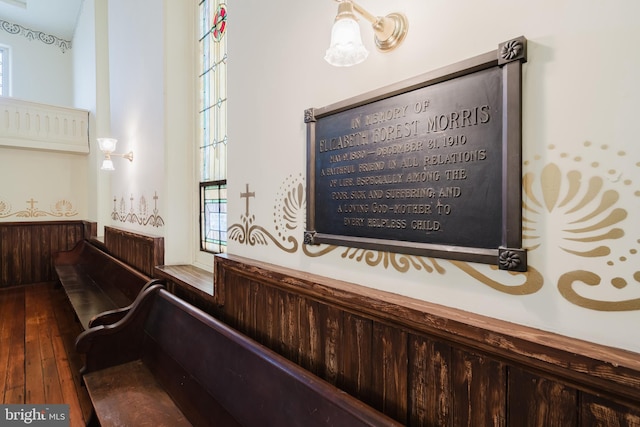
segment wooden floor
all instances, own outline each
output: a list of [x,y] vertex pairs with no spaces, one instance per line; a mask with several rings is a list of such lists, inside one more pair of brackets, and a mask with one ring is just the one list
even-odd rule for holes
[[80,384],[79,368],[83,365],[80,357],[75,353],[74,346],[75,338],[81,331],[80,325],[75,319],[70,306],[62,289],[56,288],[51,284],[40,284],[23,287],[18,287],[0,290],[0,401],[5,404],[70,404],[70,423],[72,427],[85,425],[91,411],[91,404],[86,391]]

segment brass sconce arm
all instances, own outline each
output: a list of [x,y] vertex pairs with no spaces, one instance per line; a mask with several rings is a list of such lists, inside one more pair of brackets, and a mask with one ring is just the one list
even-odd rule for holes
[[371,23],[375,33],[375,42],[378,49],[382,51],[388,51],[392,50],[400,44],[404,39],[408,30],[408,22],[406,16],[400,13],[392,13],[383,17],[375,16],[353,1],[351,1],[354,9],[357,12],[365,19]]
[[121,154],[117,153],[105,153],[105,158],[112,156],[114,156],[121,157],[130,161],[131,163],[133,160],[133,153],[131,150],[130,152]]

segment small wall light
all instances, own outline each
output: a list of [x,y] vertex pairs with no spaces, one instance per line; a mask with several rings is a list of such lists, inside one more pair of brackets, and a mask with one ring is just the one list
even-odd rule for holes
[[114,153],[117,143],[117,139],[111,138],[97,138],[100,150],[104,153],[104,157],[101,168],[103,170],[114,170],[113,162],[111,159],[112,156],[122,157],[129,160],[131,163],[133,160],[133,151],[123,154]]
[[325,60],[332,65],[345,67],[355,65],[365,60],[368,56],[368,52],[362,43],[361,37],[354,10],[371,23],[375,34],[374,38],[376,46],[380,51],[385,52],[395,49],[404,39],[408,30],[408,20],[402,13],[392,13],[383,17],[376,17],[368,12],[352,0],[335,0],[339,2],[338,11],[332,30],[330,47],[326,50]]

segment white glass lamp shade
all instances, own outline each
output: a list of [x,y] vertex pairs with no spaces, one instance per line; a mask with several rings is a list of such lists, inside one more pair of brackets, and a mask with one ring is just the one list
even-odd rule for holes
[[326,52],[325,59],[328,63],[334,66],[346,67],[358,64],[367,58],[368,52],[362,42],[359,25],[354,19],[348,18],[336,19],[332,28],[331,39],[331,44],[329,48]]
[[99,146],[100,150],[103,152],[110,153],[115,151],[117,142],[117,139],[113,138],[99,138],[97,139]]
[[113,161],[110,159],[104,159],[102,163],[101,170],[113,171],[114,169]]

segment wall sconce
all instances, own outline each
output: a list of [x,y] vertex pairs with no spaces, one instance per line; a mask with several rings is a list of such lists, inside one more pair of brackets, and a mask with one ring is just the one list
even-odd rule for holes
[[133,151],[123,154],[114,153],[117,143],[117,139],[111,138],[97,138],[100,150],[104,153],[104,158],[102,163],[101,170],[114,170],[113,161],[112,163],[111,157],[114,156],[122,157],[129,160],[131,163],[133,160]]
[[397,47],[404,39],[408,30],[408,20],[402,13],[392,13],[383,17],[377,17],[369,13],[356,3],[350,0],[335,0],[339,2],[338,11],[331,33],[331,44],[325,55],[325,60],[331,65],[345,67],[355,65],[365,60],[368,56],[368,52],[362,43],[359,26],[357,22],[354,10],[371,23],[375,34],[374,38],[376,46],[382,52],[390,51]]

